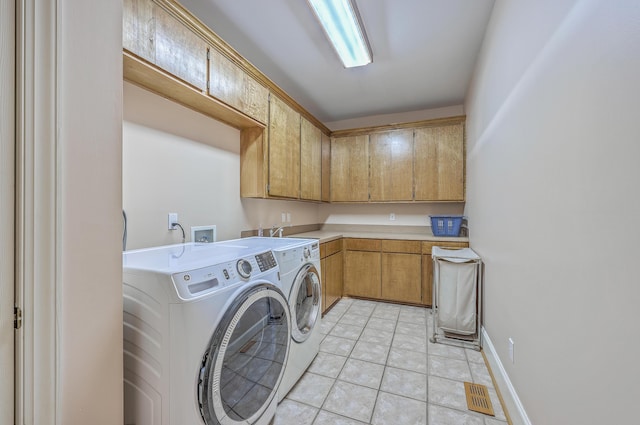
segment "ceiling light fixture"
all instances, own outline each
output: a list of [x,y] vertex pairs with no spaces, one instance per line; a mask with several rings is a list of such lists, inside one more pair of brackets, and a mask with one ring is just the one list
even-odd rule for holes
[[372,56],[370,47],[354,0],[308,0],[310,5],[337,53],[346,68],[362,66],[372,62]]

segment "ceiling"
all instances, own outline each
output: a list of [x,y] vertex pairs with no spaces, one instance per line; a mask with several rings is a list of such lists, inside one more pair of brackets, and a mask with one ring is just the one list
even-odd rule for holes
[[306,0],[178,0],[189,10],[318,119],[324,123],[374,115],[405,112],[459,105],[463,102],[495,0],[358,0],[357,4],[373,53],[373,63],[363,67],[345,69],[327,39]]

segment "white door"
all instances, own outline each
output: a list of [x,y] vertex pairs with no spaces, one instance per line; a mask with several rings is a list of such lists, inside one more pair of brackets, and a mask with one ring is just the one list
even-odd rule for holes
[[0,368],[2,375],[0,382],[0,424],[14,424],[14,311],[14,214],[15,210],[14,199],[15,129],[15,103],[14,99],[15,87],[14,71],[15,67],[15,1],[2,1],[0,5],[0,193]]

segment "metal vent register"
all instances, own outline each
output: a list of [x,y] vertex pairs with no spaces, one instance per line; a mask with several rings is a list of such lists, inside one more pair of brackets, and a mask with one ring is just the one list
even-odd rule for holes
[[464,382],[467,403],[468,409],[474,411],[488,415],[495,416],[487,387],[483,385],[466,382]]

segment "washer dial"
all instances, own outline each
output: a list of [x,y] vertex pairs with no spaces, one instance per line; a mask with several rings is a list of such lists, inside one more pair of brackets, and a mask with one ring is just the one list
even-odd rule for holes
[[237,270],[241,277],[245,278],[249,278],[251,274],[252,270],[252,266],[251,266],[250,262],[244,259],[239,259],[236,266]]

